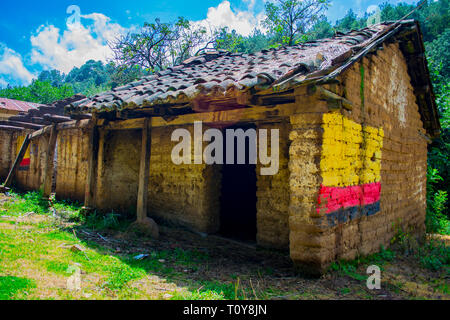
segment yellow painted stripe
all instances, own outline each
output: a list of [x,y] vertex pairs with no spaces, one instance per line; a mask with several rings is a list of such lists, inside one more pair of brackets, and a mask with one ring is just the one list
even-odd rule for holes
[[363,126],[349,119],[338,113],[329,113],[324,115],[323,122],[323,130],[324,128],[321,162],[320,163],[321,173],[323,180],[322,185],[330,187],[340,187],[371,183],[380,181],[381,152],[383,141],[384,133],[382,128],[376,128],[369,126]]

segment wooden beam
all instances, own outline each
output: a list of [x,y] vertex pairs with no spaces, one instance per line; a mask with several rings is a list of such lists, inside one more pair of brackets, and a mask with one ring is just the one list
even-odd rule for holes
[[[286,104],[271,106],[253,106],[249,108],[243,108],[221,111],[198,113],[193,113],[176,116],[175,118],[166,121],[161,117],[151,117],[149,126],[153,128],[154,127],[176,126],[188,124],[192,124],[196,121],[201,121],[205,123],[219,123],[223,124],[230,123],[261,121],[270,121],[288,117],[294,114],[305,112],[305,108],[301,104],[295,103]],[[111,121],[103,127],[107,130],[128,130],[139,129],[143,127],[144,118],[137,119],[133,119],[117,121]]]
[[82,120],[74,120],[66,122],[60,123],[56,127],[58,131],[71,129],[78,128],[78,129],[83,128],[88,128],[94,125],[94,122],[90,119],[86,119]]
[[19,152],[15,160],[3,185],[4,187],[8,187],[11,185],[13,177],[14,177],[15,171],[17,167],[21,162],[31,141],[30,136],[31,135],[27,134],[23,142]]
[[[348,110],[353,110],[353,103],[343,97],[339,96],[339,95],[320,86],[313,85],[307,88],[307,94],[311,96],[316,96],[318,100],[327,101],[330,109],[340,108],[342,107]],[[304,97],[300,97],[300,101],[301,99]]]
[[30,139],[32,140],[41,136],[50,132],[51,131],[51,127],[49,126],[47,126],[34,132],[30,135]]
[[93,127],[90,131],[89,135],[88,156],[88,168],[86,180],[84,205],[85,209],[89,209],[93,207],[95,203],[95,198],[96,176],[96,171],[98,163],[99,137],[98,127]]
[[54,165],[55,145],[56,147],[57,133],[56,127],[55,125],[51,127],[50,135],[47,147],[47,151],[45,155],[44,170],[44,179],[43,184],[41,188],[43,192],[43,197],[49,197],[52,191],[52,181]]
[[91,119],[92,117],[92,115],[90,114],[71,114],[70,117],[73,120],[78,120]]
[[44,114],[43,117],[44,121],[47,121],[53,123],[61,123],[71,121],[73,120],[69,117],[65,116],[54,115],[50,114]]
[[15,121],[5,120],[1,121],[0,120],[0,125],[12,126],[25,128],[37,130],[42,128],[44,126],[40,125],[31,123]]
[[32,123],[43,125],[52,125],[52,122],[48,121],[47,122],[44,118],[40,117],[33,116],[31,119]]
[[141,155],[140,162],[139,183],[137,199],[137,221],[142,222],[146,221],[147,217],[148,188],[149,176],[150,161],[151,147],[151,131],[149,127],[149,119],[145,118],[142,129],[142,138]]
[[13,131],[21,131],[25,129],[24,127],[20,127],[9,125],[0,125],[0,130]]

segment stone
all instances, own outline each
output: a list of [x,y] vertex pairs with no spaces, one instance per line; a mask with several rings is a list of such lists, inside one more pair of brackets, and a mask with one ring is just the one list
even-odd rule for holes
[[82,246],[78,244],[74,244],[76,245],[72,245],[70,248],[71,251],[76,252],[84,252],[85,250],[86,249]]
[[158,239],[159,237],[159,230],[158,226],[154,220],[148,217],[147,217],[142,221],[137,221],[131,224],[128,228],[127,232],[131,232],[154,239]]

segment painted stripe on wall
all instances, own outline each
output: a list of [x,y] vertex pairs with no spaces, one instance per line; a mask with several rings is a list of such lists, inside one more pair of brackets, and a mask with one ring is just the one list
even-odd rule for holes
[[359,124],[336,112],[324,114],[322,129],[324,128],[321,160],[320,164],[322,183],[317,202],[317,213],[325,217],[331,226],[358,218],[364,215],[372,215],[380,211],[380,202],[381,185],[380,180],[381,158],[381,151],[383,143],[384,133],[383,129]]
[[317,211],[319,213],[329,213],[343,208],[347,208],[357,206],[363,206],[377,202],[380,198],[381,185],[379,181],[371,184],[365,184],[361,186],[337,187],[330,187],[322,186],[319,195]]

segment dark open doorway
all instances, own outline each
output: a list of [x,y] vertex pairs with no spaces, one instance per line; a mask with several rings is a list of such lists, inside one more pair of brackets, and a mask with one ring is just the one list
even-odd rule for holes
[[[230,164],[224,163],[222,169],[221,207],[220,218],[220,233],[224,236],[238,240],[251,241],[256,241],[256,234],[257,230],[256,225],[256,164],[249,164],[249,140],[247,137],[245,140],[245,164],[237,164],[237,144],[235,138],[234,149],[234,164]],[[255,125],[248,125],[244,126],[239,126],[229,127],[226,129],[236,129],[240,128],[245,131],[248,129],[255,129]],[[225,130],[224,131],[224,146],[227,145]],[[224,159],[227,159],[226,146],[224,149]]]

